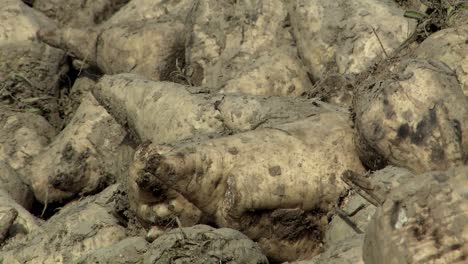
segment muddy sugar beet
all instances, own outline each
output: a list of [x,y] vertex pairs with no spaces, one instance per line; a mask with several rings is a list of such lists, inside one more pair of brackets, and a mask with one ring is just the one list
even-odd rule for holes
[[116,180],[118,167],[124,164],[116,164],[115,155],[119,152],[122,141],[126,134],[122,127],[97,102],[92,95],[88,94],[66,128],[38,155],[32,161],[24,172],[30,182],[36,198],[42,203],[62,202],[79,194],[91,193],[99,190]]
[[[156,144],[171,143],[194,138],[202,139],[211,136],[218,136],[228,133],[236,133],[274,124],[288,122],[296,120],[325,111],[325,108],[314,106],[313,100],[276,97],[266,97],[241,94],[222,95],[201,93],[196,88],[174,83],[152,81],[134,74],[120,74],[116,75],[105,75],[100,80],[93,91],[97,99],[122,125],[126,125],[135,138],[141,141],[149,140]],[[157,113],[152,115],[146,113]]]
[[80,201],[76,201],[69,203],[65,206],[55,215],[46,222],[28,233],[24,240],[29,241],[35,241],[32,243],[21,243],[21,240],[13,240],[7,245],[3,247],[0,256],[0,260],[4,263],[66,263],[70,261],[75,261],[80,256],[85,255],[97,249],[116,244],[127,236],[125,228],[120,224],[114,212],[115,202],[113,198],[117,191],[118,185],[113,185],[106,189],[98,195],[88,197]]
[[359,153],[364,163],[371,168],[377,169],[388,164],[409,168],[415,172],[423,172],[433,170],[444,170],[466,162],[468,147],[468,137],[466,132],[468,128],[468,103],[454,71],[442,62],[434,60],[418,60],[404,61],[390,67],[379,76],[372,77],[370,81],[359,89],[359,95],[355,98],[356,126]]
[[188,32],[186,44],[186,53],[185,60],[190,71],[192,84],[207,86],[211,91],[223,93],[242,93],[255,95],[300,96],[310,90],[312,86],[304,66],[298,57],[296,48],[288,26],[289,21],[287,9],[284,3],[278,0],[257,1],[242,1],[234,2],[226,0],[210,0],[206,1],[198,1],[188,15],[186,26]]
[[320,249],[321,237],[326,226],[326,214],[332,207],[340,194],[345,188],[339,177],[346,169],[363,173],[363,167],[356,156],[348,114],[329,112],[295,122],[269,128],[260,129],[227,137],[184,145],[162,154],[157,151],[151,151],[152,145],[148,145],[143,153],[153,152],[153,158],[145,158],[149,161],[142,166],[137,176],[141,178],[146,177],[145,184],[139,187],[144,188],[151,184],[155,187],[174,189],[197,207],[205,214],[213,218],[218,226],[231,227],[241,231],[259,243],[266,254],[277,260],[291,260],[316,254]]

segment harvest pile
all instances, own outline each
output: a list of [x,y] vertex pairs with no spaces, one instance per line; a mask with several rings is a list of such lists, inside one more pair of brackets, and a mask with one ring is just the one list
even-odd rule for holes
[[289,0],[79,0],[1,0],[0,15],[0,263],[364,263],[466,263],[468,256],[468,1],[458,0]]

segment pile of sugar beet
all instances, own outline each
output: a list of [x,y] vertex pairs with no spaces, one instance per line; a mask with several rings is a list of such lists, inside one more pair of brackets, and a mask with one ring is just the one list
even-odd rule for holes
[[347,263],[468,263],[468,0],[168,0],[0,0],[0,263],[300,263],[304,264]]

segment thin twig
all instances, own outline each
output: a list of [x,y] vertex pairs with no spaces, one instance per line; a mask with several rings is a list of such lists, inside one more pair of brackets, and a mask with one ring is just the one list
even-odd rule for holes
[[81,64],[79,71],[77,75],[78,77],[81,76],[82,71],[84,67],[84,64],[87,64],[87,60],[89,55],[89,53],[87,53]]
[[338,208],[335,208],[335,211],[340,218],[353,229],[356,233],[360,234],[364,233],[350,218],[347,213],[342,210]]
[[342,180],[348,185],[352,188],[362,197],[372,204],[377,207],[383,204],[386,199],[379,194],[374,192],[374,186],[370,181],[363,177],[361,177],[355,173],[351,171],[346,171],[342,176]]
[[363,209],[366,208],[366,204],[360,204],[355,210],[347,214],[347,215],[351,217],[358,213],[359,212]]
[[26,77],[20,74],[16,73],[15,73],[13,74],[12,75],[13,78],[17,78],[21,79],[25,82],[31,87],[37,89],[39,88],[36,85],[32,84],[32,82]]
[[384,53],[387,58],[389,58],[389,56],[386,51],[381,40],[376,31],[374,27],[372,25],[371,27],[373,31],[373,32],[377,38]]
[[184,242],[185,242],[185,239],[187,239],[187,235],[185,233],[182,228],[182,225],[177,215],[175,218],[175,219],[178,226],[179,231],[182,233]]
[[41,218],[43,218],[44,215],[48,205],[48,198],[49,190],[49,186],[47,186],[46,191],[45,203],[41,214]]
[[418,32],[416,31],[414,31],[397,49],[392,52],[392,55],[393,57],[397,55],[404,49],[416,40],[418,36]]

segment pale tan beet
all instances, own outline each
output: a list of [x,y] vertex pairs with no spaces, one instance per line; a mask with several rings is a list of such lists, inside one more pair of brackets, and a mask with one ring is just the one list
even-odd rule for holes
[[[131,74],[121,74],[112,76],[105,76],[100,79],[94,91],[97,98],[121,124],[125,124],[136,137],[143,141],[149,140],[156,144],[171,143],[186,139],[216,135],[228,132],[238,132],[251,130],[258,127],[281,123],[290,122],[322,112],[326,110],[326,106],[318,107],[314,105],[314,100],[273,97],[261,97],[237,94],[233,95],[212,95],[199,93],[196,88],[191,88],[178,84],[166,82],[156,82]],[[153,116],[146,113],[158,113]]]
[[219,1],[212,0],[208,1],[196,1],[194,7],[189,14],[187,23],[186,72],[194,85],[203,85],[214,91],[225,93],[241,92],[256,95],[298,96],[311,89],[311,84],[304,67],[297,57],[297,52],[290,34],[288,27],[287,13],[284,4],[278,0],[256,1],[240,1],[234,2],[226,0]]
[[323,0],[317,1],[296,0],[288,2],[292,27],[298,46],[299,52],[314,80],[325,77],[330,73],[359,73],[364,71],[374,62],[385,57],[386,52],[388,56],[403,43],[413,32],[415,28],[415,22],[403,17],[404,11],[397,6],[395,1],[389,0],[382,1],[378,0],[367,0],[349,1],[345,0],[333,1]]
[[356,117],[357,144],[362,161],[371,168],[375,169],[382,168],[386,163],[401,167],[407,168],[415,172],[421,172],[433,170],[444,170],[450,167],[463,164],[467,160],[468,146],[468,113],[468,104],[454,72],[444,64],[433,60],[407,60],[395,65],[390,65],[381,74],[374,76],[366,83],[361,86],[355,100],[354,106]]
[[[101,33],[101,35],[97,42],[96,58],[97,64],[105,73],[111,74],[125,72],[134,72],[154,80],[169,80],[172,72],[176,70],[176,59],[183,57],[183,47],[184,43],[183,24],[175,20],[165,22],[151,21],[145,21],[115,25],[111,26]],[[114,58],[118,56],[118,61]]]
[[[182,63],[185,39],[183,19],[185,19],[182,8],[188,9],[191,4],[187,1],[175,3],[164,1],[144,1],[132,1],[126,5],[107,21],[96,26],[86,25],[77,26],[71,25],[60,28],[51,28],[40,31],[40,39],[49,44],[67,51],[87,67],[96,66],[105,73],[110,74],[131,72],[140,74],[149,79],[158,80],[165,80],[174,79],[177,71],[177,66]],[[89,8],[94,8],[101,3],[116,5],[124,1],[103,1],[96,3],[89,3]]]
[[176,20],[161,21],[156,20],[138,21],[115,24],[104,24],[98,27],[80,28],[67,27],[60,29],[44,30],[39,33],[41,40],[53,46],[65,50],[84,62],[98,67],[105,73],[109,74],[124,73],[137,73],[153,80],[169,80],[172,72],[176,71],[176,58],[183,58],[183,48],[185,40],[183,32],[184,27],[182,23]]
[[89,93],[85,98],[69,124],[51,143],[48,147],[32,160],[31,164],[23,173],[28,176],[30,182],[36,198],[42,203],[61,202],[78,194],[87,194],[101,189],[118,177],[119,169],[124,164],[116,164],[122,142],[126,134],[124,130],[97,102]]
[[26,113],[11,111],[0,107],[0,160],[5,162],[15,170],[22,169],[29,165],[32,158],[37,155],[50,143],[57,133],[53,127],[41,116],[31,113]]
[[42,225],[41,227],[30,233],[25,238],[9,242],[3,246],[0,256],[0,262],[7,263],[74,263],[82,256],[99,249],[107,247],[119,242],[127,236],[125,228],[121,225],[115,216],[115,196],[118,191],[118,185],[113,185],[108,188],[98,195],[85,198],[80,201],[74,201],[61,208],[60,212],[55,215]]
[[415,55],[417,58],[428,59],[433,59],[441,61],[448,65],[456,74],[465,95],[468,96],[468,25],[467,24],[453,28],[449,28],[436,32],[430,36],[423,42],[420,45],[415,51]]
[[33,6],[36,9],[40,11],[52,19],[63,25],[75,27],[82,27],[95,26],[105,21],[129,1],[130,0],[104,0],[82,1],[45,0],[35,0]]
[[[323,231],[326,225],[326,212],[330,211],[344,186],[339,177],[346,169],[362,173],[363,169],[356,155],[347,114],[329,112],[292,123],[266,128],[222,138],[184,145],[169,152],[160,155],[153,151],[153,157],[147,158],[148,162],[138,175],[141,179],[145,179],[139,187],[144,190],[155,188],[173,188],[209,216],[213,217],[218,225],[238,229],[260,244],[267,255],[278,260],[290,260],[312,256],[320,250]],[[155,148],[149,145],[148,149]]]
[[211,102],[204,96],[197,96],[192,94],[182,85],[166,82],[154,82],[133,74],[120,74],[115,76],[107,75],[102,77],[95,89],[94,93],[103,106],[107,108],[120,123],[128,126],[129,130],[133,132],[134,136],[143,141],[149,140],[155,143],[168,143],[189,138],[197,135],[214,133],[223,130],[220,115],[214,106],[215,99]]
[[[61,28],[53,27],[41,31],[39,35],[44,42],[67,51],[75,57],[74,62],[81,64],[80,69],[92,66],[97,66],[105,73],[111,74],[132,72],[140,74],[149,79],[158,80],[174,80],[180,77],[180,68],[183,63],[185,38],[183,22],[188,11],[192,5],[192,1],[162,1],[134,0],[125,5],[105,22],[96,26],[88,25],[69,25]],[[114,0],[102,0],[87,3],[83,8],[101,12],[99,8],[103,8],[107,11],[104,7],[109,4],[115,7],[124,1]],[[86,13],[81,15],[88,16],[93,15]],[[79,14],[75,19],[82,19]],[[45,1],[56,1],[54,0],[41,0]]]
[[366,264],[380,263],[384,264],[396,263],[465,263],[468,252],[468,205],[467,197],[468,171],[466,166],[451,169],[447,171],[435,171],[415,176],[390,192],[385,202],[376,212],[367,230],[363,252],[364,259]]

